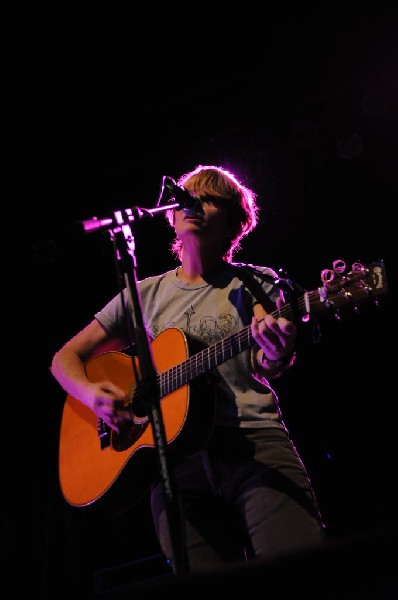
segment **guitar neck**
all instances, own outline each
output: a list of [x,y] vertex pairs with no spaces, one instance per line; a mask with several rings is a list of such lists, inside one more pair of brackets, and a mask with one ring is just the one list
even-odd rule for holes
[[[361,302],[375,298],[388,290],[383,261],[377,261],[366,266],[360,265],[351,272],[335,281],[331,281],[315,290],[304,293],[293,302],[287,303],[271,313],[276,318],[282,317],[297,322],[308,321],[312,315],[320,315],[324,313],[336,312],[339,308],[347,306],[355,306]],[[189,383],[194,379],[208,372],[238,354],[254,345],[250,324],[238,332],[200,351],[188,359],[158,376],[158,381],[162,397]]]

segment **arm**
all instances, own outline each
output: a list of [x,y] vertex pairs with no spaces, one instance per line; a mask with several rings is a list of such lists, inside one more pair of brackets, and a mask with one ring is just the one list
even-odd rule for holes
[[117,424],[131,417],[128,411],[124,408],[126,404],[125,392],[111,381],[106,380],[93,383],[88,379],[84,365],[87,360],[105,351],[120,350],[124,347],[120,339],[110,337],[96,319],[94,320],[56,352],[53,357],[50,369],[53,376],[67,393],[79,400],[93,411],[113,429],[117,431]]

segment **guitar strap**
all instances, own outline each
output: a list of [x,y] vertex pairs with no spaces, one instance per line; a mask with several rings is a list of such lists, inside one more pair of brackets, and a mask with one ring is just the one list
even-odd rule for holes
[[296,323],[300,322],[297,303],[298,295],[304,291],[300,285],[289,279],[278,277],[273,277],[260,271],[250,264],[240,263],[232,263],[231,266],[258,302],[263,305],[267,312],[272,312],[275,307],[268,297],[259,281],[254,275],[263,280],[268,282],[276,287],[283,292],[284,299],[289,302],[292,312],[293,319]]
[[235,273],[239,277],[256,300],[268,311],[274,310],[274,306],[271,302],[260,282],[254,275],[255,274],[262,279],[270,282],[271,284],[276,285],[275,279],[269,275],[263,273],[250,265],[243,263],[231,263],[230,266]]
[[[291,287],[291,283],[285,280],[273,277],[263,273],[251,265],[240,263],[235,263],[231,265],[236,274],[240,278],[256,300],[264,307],[266,311],[272,313],[276,307],[270,300],[264,289],[259,281],[254,275],[255,274],[263,280],[268,282],[277,287],[283,292],[292,291]],[[282,360],[281,365],[279,374],[280,374],[293,364],[296,358],[296,351],[293,349],[291,353]],[[295,311],[293,308],[293,303],[291,303],[293,318],[295,318]],[[297,306],[295,301],[294,306]]]

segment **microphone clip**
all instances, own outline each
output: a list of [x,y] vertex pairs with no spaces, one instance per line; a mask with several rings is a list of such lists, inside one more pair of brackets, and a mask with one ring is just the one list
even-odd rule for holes
[[162,190],[166,189],[168,193],[168,201],[174,199],[178,206],[174,207],[176,211],[181,209],[186,216],[194,216],[200,213],[203,213],[202,204],[199,198],[191,195],[184,187],[177,184],[175,180],[168,176],[164,176]]

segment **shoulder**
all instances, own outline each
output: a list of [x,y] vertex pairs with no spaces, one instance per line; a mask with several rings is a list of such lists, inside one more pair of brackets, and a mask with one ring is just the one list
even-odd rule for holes
[[146,277],[138,281],[141,288],[148,288],[159,285],[160,282],[168,280],[175,276],[175,269],[156,275]]
[[276,271],[272,267],[261,265],[256,265],[249,263],[231,263],[231,265],[234,269],[239,270],[243,272],[263,280],[268,280],[269,283],[273,283],[273,281],[278,279],[278,275]]
[[257,300],[260,298],[263,304],[268,302],[270,300],[275,303],[280,294],[277,282],[278,282],[278,276],[275,270],[271,267],[260,265],[254,265],[250,263],[231,263],[232,268],[237,272],[237,276],[240,277],[246,286]]

